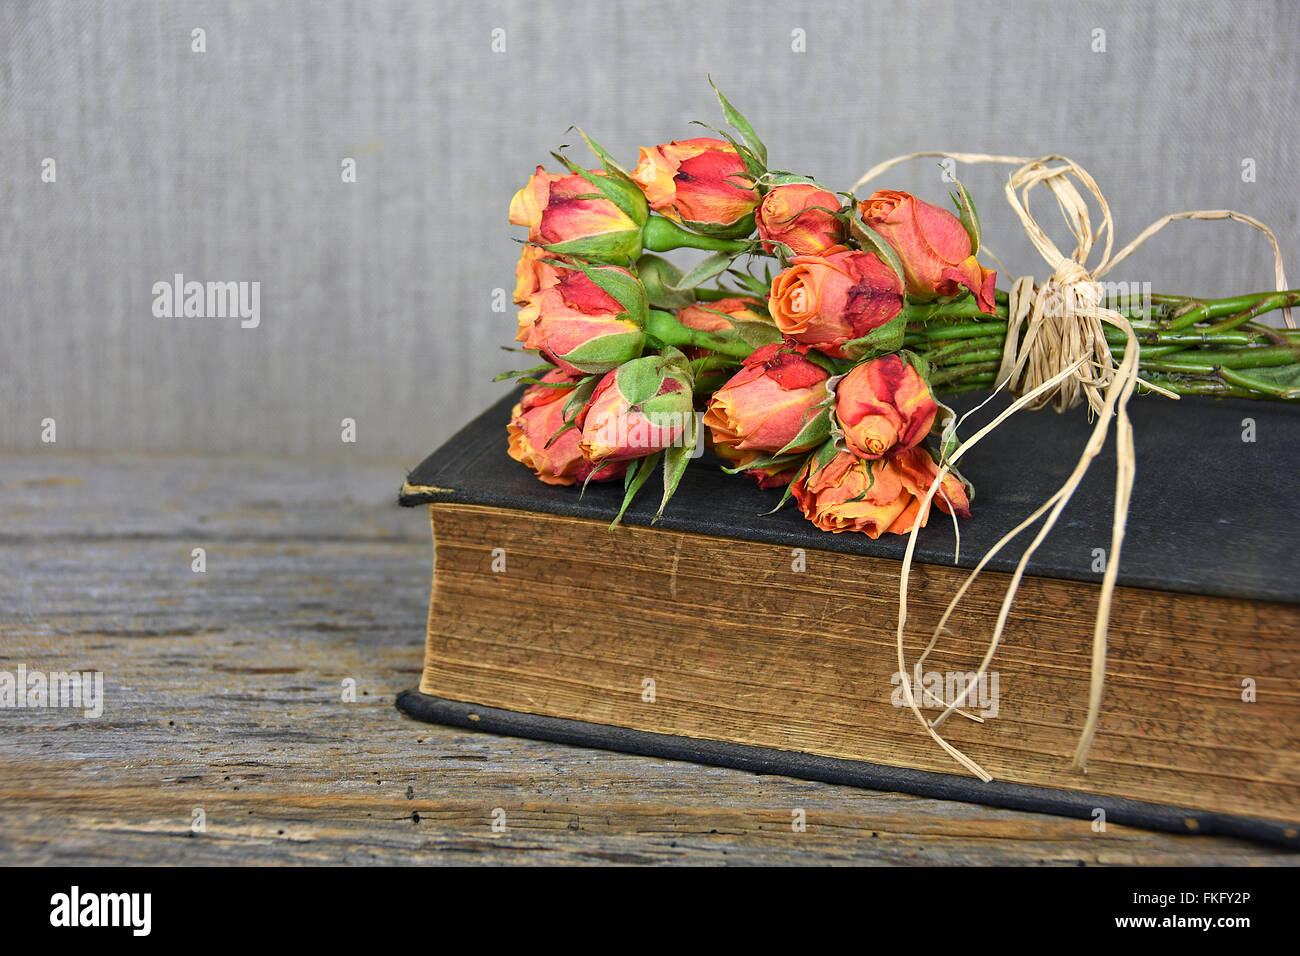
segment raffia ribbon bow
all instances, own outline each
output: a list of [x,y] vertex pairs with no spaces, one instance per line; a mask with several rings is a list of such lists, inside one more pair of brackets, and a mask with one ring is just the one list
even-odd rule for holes
[[[987,771],[941,737],[936,729],[955,711],[960,712],[973,688],[981,686],[1000,641],[1020,581],[1033,554],[1049,534],[1094,459],[1104,446],[1113,423],[1116,435],[1116,473],[1111,545],[1101,586],[1092,639],[1088,712],[1075,750],[1073,766],[1086,771],[1086,760],[1099,720],[1105,674],[1108,625],[1135,472],[1135,442],[1126,406],[1138,382],[1139,347],[1129,319],[1105,305],[1101,278],[1170,222],[1184,219],[1235,220],[1265,233],[1274,251],[1277,290],[1287,289],[1280,247],[1272,231],[1257,219],[1229,210],[1200,210],[1167,215],[1152,224],[1112,257],[1113,222],[1107,202],[1092,177],[1074,161],[1059,155],[1036,158],[922,151],[897,157],[873,167],[854,184],[853,192],[895,165],[921,157],[941,157],[964,163],[998,163],[1018,166],[1006,184],[1006,197],[1036,249],[1052,269],[1051,278],[1037,287],[1031,276],[1015,279],[1010,292],[1007,334],[995,392],[1005,388],[1018,397],[1005,411],[962,443],[941,462],[939,475],[919,506],[924,517],[944,478],[969,450],[1016,411],[1052,403],[1060,412],[1086,400],[1097,421],[1071,475],[1051,497],[988,550],[953,597],[914,667],[919,670],[936,645],[956,607],[988,562],[1016,537],[1046,515],[1046,520],[1019,558],[976,678],[931,722],[922,715],[908,679],[901,682],[905,700],[926,731],[956,761],[986,782],[993,778]],[[1028,194],[1041,183],[1053,194],[1076,244],[1070,256],[1063,254],[1028,211]],[[899,673],[909,675],[904,645],[909,575],[921,519],[913,523],[901,571],[896,645]],[[1116,365],[1104,333],[1107,323],[1123,332],[1125,341],[1122,359]],[[1081,183],[1097,204],[1102,219],[1094,230],[1089,208],[1076,183]],[[1091,271],[1085,263],[1099,240],[1104,240],[1101,263]],[[1144,382],[1145,387],[1175,399],[1179,396]],[[1290,308],[1283,311],[1288,327],[1295,328]]]
[[[1007,337],[995,384],[1017,394],[1034,391],[1066,366],[1078,366],[1074,374],[1056,385],[1054,392],[1040,395],[1033,408],[1052,402],[1059,412],[1075,406],[1085,395],[1093,411],[1100,411],[1103,393],[1114,377],[1113,361],[1097,311],[1103,299],[1101,286],[1079,263],[1065,259],[1046,283],[1036,288],[1032,276],[1015,279],[1010,292]],[[1028,327],[1022,344],[1019,332],[1028,322]]]

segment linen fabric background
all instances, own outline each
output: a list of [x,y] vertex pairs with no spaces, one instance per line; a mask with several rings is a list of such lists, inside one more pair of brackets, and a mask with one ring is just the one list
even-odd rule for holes
[[[1299,277],[1300,31],[1290,2],[1047,3],[609,2],[264,2],[3,3],[0,19],[0,447],[40,447],[42,419],[56,419],[58,447],[393,457],[411,465],[507,389],[493,374],[532,363],[500,349],[514,343],[513,270],[522,231],[506,225],[508,199],[555,146],[585,160],[575,123],[631,164],[638,146],[702,134],[691,120],[722,124],[709,73],[767,140],[772,163],[845,190],[876,161],[918,149],[1071,156],[1096,176],[1117,218],[1117,248],[1162,214],[1193,208],[1235,208],[1275,228],[1295,283]],[[1224,223],[1175,223],[1112,276],[1169,292],[1221,295],[1272,288],[1272,262],[1266,239],[1246,227]],[[152,286],[179,273],[188,280],[260,282],[260,327],[244,330],[237,319],[155,318]],[[1046,274],[1002,198],[1006,168],[964,166],[956,170],[980,204],[987,243],[1013,273]],[[878,182],[948,203],[937,162],[921,159]],[[1043,189],[1033,210],[1064,246],[1055,206]],[[356,420],[356,444],[341,442],[342,419]],[[343,182],[344,159],[355,159],[356,183]],[[44,159],[55,160],[56,182],[42,182]],[[202,29],[206,52],[194,52],[194,29]]]

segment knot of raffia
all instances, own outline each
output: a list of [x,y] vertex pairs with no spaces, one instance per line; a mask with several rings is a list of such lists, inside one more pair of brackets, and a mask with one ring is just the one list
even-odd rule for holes
[[[1100,413],[1105,405],[1105,392],[1116,382],[1116,366],[1105,337],[1104,322],[1132,331],[1125,317],[1104,306],[1104,288],[1085,264],[1096,242],[1104,236],[1103,268],[1111,250],[1113,225],[1106,199],[1086,171],[1063,156],[1026,162],[1007,180],[1006,195],[1036,249],[1053,270],[1048,281],[1036,286],[1031,276],[1015,280],[1009,294],[1008,327],[997,383],[1017,395],[1034,395],[1029,408],[1052,404],[1061,412],[1086,399],[1093,412]],[[1028,211],[1028,194],[1038,184],[1050,188],[1076,244],[1070,256],[1063,254]],[[1092,228],[1088,206],[1076,183],[1082,183],[1098,206],[1102,218],[1096,230]]]
[[[1049,280],[1036,288],[1032,277],[1023,277],[1013,282],[1009,297],[1008,331],[996,383],[1016,395],[1039,394],[1029,407],[1041,407],[1050,403],[1061,412],[1086,399],[1095,413],[1102,410],[1104,392],[1114,379],[1114,362],[1105,336],[1100,309],[1103,298],[1102,287],[1084,267],[1068,259],[1058,266]],[[1069,367],[1074,371],[1051,388],[1042,387]]]

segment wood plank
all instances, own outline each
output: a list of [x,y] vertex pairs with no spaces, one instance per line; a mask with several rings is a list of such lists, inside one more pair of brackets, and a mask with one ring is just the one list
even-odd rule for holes
[[[472,733],[410,721],[393,709],[393,695],[418,680],[428,599],[430,552],[425,516],[391,505],[402,467],[371,460],[320,468],[303,461],[180,455],[80,455],[57,452],[0,457],[0,670],[98,668],[105,674],[108,703],[98,721],[65,711],[0,709],[0,864],[704,864],[1295,864],[1299,856],[1230,839],[1157,834],[1112,825],[1102,834],[1077,821]],[[207,575],[190,572],[190,549],[208,547]],[[345,676],[357,679],[357,702],[345,705],[339,692]],[[191,834],[192,810],[206,811],[206,832]],[[806,832],[790,829],[795,808],[807,813]],[[507,814],[504,833],[491,831],[496,807]]]

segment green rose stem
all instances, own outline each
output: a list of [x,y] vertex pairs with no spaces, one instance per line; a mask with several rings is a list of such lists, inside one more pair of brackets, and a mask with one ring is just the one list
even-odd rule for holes
[[711,251],[738,254],[748,251],[751,247],[751,242],[744,240],[730,240],[708,237],[689,231],[666,218],[659,216],[651,216],[644,226],[642,236],[642,246],[646,251],[661,252],[681,248],[690,248]]
[[[1247,388],[1234,386],[1226,382],[1213,379],[1172,379],[1143,373],[1143,380],[1182,395],[1206,395],[1216,397],[1229,397],[1249,399],[1259,399],[1261,389],[1268,392],[1279,391],[1274,397],[1287,398],[1287,393],[1298,390],[1278,389],[1265,383],[1259,383],[1257,387]],[[989,389],[995,385],[996,371],[965,376],[945,386],[941,390],[948,394]],[[1290,394],[1290,399],[1298,398],[1300,394]]]
[[924,355],[931,365],[938,366],[975,361],[974,357],[965,357],[970,353],[983,353],[992,349],[1000,357],[1006,332],[1003,328],[1004,335],[1000,336],[962,338],[924,351]]
[[1281,346],[1250,348],[1236,350],[1186,351],[1168,359],[1161,356],[1148,363],[1143,363],[1142,368],[1158,372],[1180,372],[1204,374],[1215,369],[1261,368],[1288,365],[1300,362],[1300,342],[1293,346]]
[[1202,321],[1221,320],[1210,327],[1211,332],[1229,330],[1271,310],[1300,303],[1300,290],[1289,291],[1266,294],[1253,294],[1215,300],[1185,300],[1185,304],[1175,308],[1167,326],[1172,331],[1183,329]]
[[952,392],[962,391],[991,386],[1001,361],[992,361],[945,368],[932,372],[929,380],[931,387],[937,391]]
[[[1153,294],[1145,304],[1132,298],[1117,309],[1131,321],[1140,347],[1140,366],[1143,379],[1178,393],[1292,400],[1300,398],[1300,388],[1251,374],[1251,370],[1294,367],[1300,380],[1300,332],[1262,326],[1252,321],[1268,311],[1300,304],[1300,290],[1256,293],[1211,300]],[[973,297],[940,303],[910,303],[905,310],[909,323],[903,346],[925,356],[934,370],[931,384],[951,392],[992,386],[1007,331],[1007,293],[998,290],[996,315],[981,315]],[[1105,326],[1107,343],[1118,361],[1127,338],[1121,329]]]
[[[1251,398],[1268,397],[1281,400],[1300,400],[1300,388],[1264,379],[1250,374],[1253,369],[1278,368],[1293,369],[1300,376],[1300,344],[1296,347],[1277,350],[1248,349],[1237,352],[1193,353],[1196,361],[1171,361],[1142,359],[1140,374],[1143,380],[1180,394],[1202,394]],[[956,392],[992,387],[1000,361],[991,359],[1000,352],[980,351],[962,356],[960,363],[935,366],[930,381],[935,390]]]
[[[1132,298],[1118,310],[1136,324],[1155,324],[1163,331],[1176,332],[1201,322],[1216,322],[1206,330],[1215,332],[1231,330],[1265,313],[1288,306],[1300,306],[1300,289],[1280,292],[1252,293],[1220,299],[1201,299],[1164,295],[1150,295],[1149,300],[1151,308],[1147,309],[1140,298]],[[947,321],[1006,319],[1008,315],[1009,295],[1002,290],[995,290],[996,312],[992,316],[979,312],[977,301],[969,295],[950,302],[910,303],[904,308],[910,322],[923,323],[936,319]]]
[[648,314],[645,331],[664,345],[679,347],[692,346],[707,349],[717,355],[729,357],[738,361],[748,357],[755,350],[753,346],[738,338],[689,328],[670,313],[651,309]]

